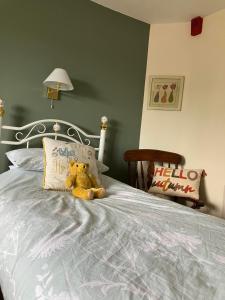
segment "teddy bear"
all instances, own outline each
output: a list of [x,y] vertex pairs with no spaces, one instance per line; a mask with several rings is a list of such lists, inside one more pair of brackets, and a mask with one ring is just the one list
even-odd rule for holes
[[72,161],[71,160],[69,164],[68,171],[69,175],[67,177],[65,183],[65,185],[67,189],[71,189],[73,196],[77,197],[83,200],[91,200],[95,198],[103,198],[106,194],[106,192],[104,188],[98,185],[94,176],[90,173],[89,172],[89,167],[88,163],[84,163]]

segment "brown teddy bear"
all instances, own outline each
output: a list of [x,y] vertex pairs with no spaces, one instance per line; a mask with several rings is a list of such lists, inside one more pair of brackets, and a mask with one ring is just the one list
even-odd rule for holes
[[69,175],[66,179],[65,185],[67,189],[71,189],[73,196],[77,197],[83,200],[91,200],[94,198],[103,198],[106,194],[106,192],[104,188],[98,185],[94,176],[88,172],[89,166],[87,163],[83,163],[72,161],[69,164]]

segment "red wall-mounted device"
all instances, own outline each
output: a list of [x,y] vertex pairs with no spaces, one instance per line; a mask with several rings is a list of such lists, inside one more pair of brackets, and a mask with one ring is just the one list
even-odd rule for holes
[[193,18],[191,21],[191,35],[194,36],[198,35],[202,33],[203,19],[203,18],[199,16],[200,17]]

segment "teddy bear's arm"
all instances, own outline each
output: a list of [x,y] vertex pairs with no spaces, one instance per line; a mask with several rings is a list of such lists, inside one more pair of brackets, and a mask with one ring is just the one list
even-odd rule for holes
[[73,175],[71,175],[67,177],[65,183],[66,188],[68,188],[68,189],[74,186],[76,177]]

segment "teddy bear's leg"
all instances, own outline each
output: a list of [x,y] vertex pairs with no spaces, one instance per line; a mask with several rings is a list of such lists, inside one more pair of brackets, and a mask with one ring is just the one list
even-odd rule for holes
[[94,192],[90,189],[86,189],[79,187],[77,187],[72,190],[72,194],[76,197],[77,197],[83,200],[92,200],[94,196]]
[[92,188],[92,190],[94,193],[94,197],[97,198],[101,198],[105,197],[106,193],[106,190],[103,188]]

